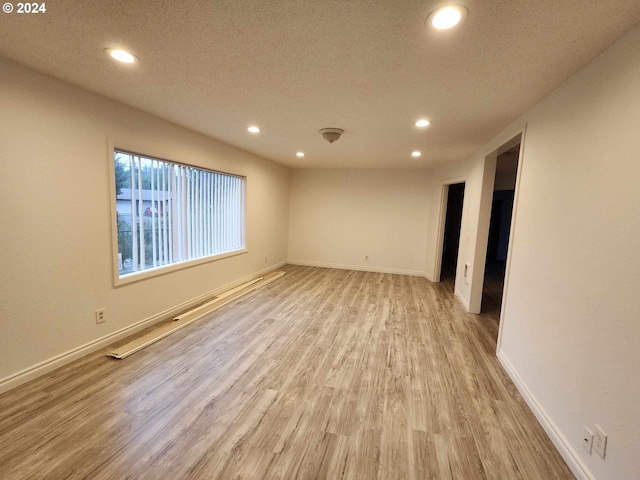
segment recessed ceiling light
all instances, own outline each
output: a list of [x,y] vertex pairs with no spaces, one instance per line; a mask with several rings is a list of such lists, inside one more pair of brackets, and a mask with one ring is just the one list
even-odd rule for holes
[[463,5],[451,5],[449,6],[443,7],[435,11],[429,16],[431,24],[435,29],[442,30],[449,29],[459,24],[464,18],[468,14],[468,10]]
[[114,59],[120,62],[125,63],[135,63],[138,59],[137,57],[128,52],[124,50],[118,49],[112,49],[108,48],[104,50]]
[[304,152],[297,152],[296,155],[298,157],[303,157],[305,156]]
[[415,122],[415,126],[420,128],[424,128],[430,125],[432,123],[428,120],[424,119],[421,119]]
[[250,126],[246,129],[251,133],[259,133],[261,129],[256,126]]
[[413,151],[411,154],[412,157],[419,157],[423,154],[419,151]]

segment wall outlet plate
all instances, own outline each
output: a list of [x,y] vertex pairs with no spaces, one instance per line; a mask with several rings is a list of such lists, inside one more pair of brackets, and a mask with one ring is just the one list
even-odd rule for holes
[[96,324],[106,323],[106,308],[102,308],[95,311],[95,320]]
[[595,424],[595,430],[593,446],[594,449],[603,460],[606,454],[607,440],[607,436],[599,426]]
[[584,428],[583,441],[582,443],[583,447],[587,452],[590,456],[592,453],[593,440],[594,436],[593,433],[589,428],[585,426]]

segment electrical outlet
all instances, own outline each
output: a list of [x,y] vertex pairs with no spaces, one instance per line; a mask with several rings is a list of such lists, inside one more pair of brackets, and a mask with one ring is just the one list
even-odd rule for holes
[[365,261],[369,261],[369,257],[367,254],[365,257]]
[[594,449],[599,456],[604,459],[605,458],[607,442],[607,436],[598,425],[595,425],[595,430],[593,446]]
[[102,308],[95,311],[95,318],[96,324],[106,323],[106,308]]
[[264,263],[267,263],[268,259],[268,258],[266,255],[264,258]]
[[583,447],[587,452],[590,456],[592,454],[592,450],[593,440],[594,436],[592,431],[587,427],[585,426],[584,428],[583,441],[582,443]]

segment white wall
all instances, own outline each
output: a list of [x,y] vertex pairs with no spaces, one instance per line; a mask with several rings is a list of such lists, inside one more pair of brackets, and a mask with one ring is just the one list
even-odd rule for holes
[[[640,478],[640,458],[637,441],[640,424],[640,242],[640,58],[640,29],[635,29],[546,99],[529,114],[508,291],[502,336],[501,352],[596,479],[627,480]],[[598,423],[609,436],[608,456],[604,462],[596,455],[589,457],[581,448],[582,426]]]
[[[476,240],[476,234],[482,186],[484,161],[478,156],[465,161],[450,165],[443,165],[430,170],[427,184],[429,211],[428,215],[429,223],[426,236],[424,240],[426,248],[426,260],[425,269],[429,277],[438,279],[438,258],[443,253],[437,249],[438,242],[443,232],[439,230],[442,214],[442,187],[446,184],[465,182],[465,188],[455,287],[455,294],[468,310],[470,297],[471,281],[473,273],[473,256]],[[471,269],[468,273],[466,282],[463,275],[464,266],[467,262],[471,264]]]
[[[640,459],[637,440],[640,423],[640,268],[640,89],[640,28],[636,28],[542,101],[470,159],[456,166],[442,167],[431,172],[435,183],[450,176],[466,176],[471,189],[466,189],[462,239],[469,235],[470,248],[462,241],[459,263],[478,261],[481,239],[477,234],[481,200],[492,194],[495,157],[490,154],[526,125],[519,192],[511,250],[511,263],[502,320],[499,358],[578,477],[605,480],[631,480],[640,478]],[[583,424],[593,428],[596,423],[610,436],[606,460],[582,450]],[[431,206],[427,261],[433,256],[436,206]],[[472,292],[456,282],[468,302]],[[432,200],[440,195],[432,190]]]
[[426,235],[428,208],[427,175],[426,171],[392,170],[323,170],[299,169],[293,171],[291,182],[289,246],[289,261],[295,263],[423,275],[425,260],[424,240]]
[[[14,385],[25,376],[9,379],[15,374],[131,325],[141,320],[286,260],[287,245],[289,169],[138,111],[4,60],[0,60],[0,222],[2,229],[0,240],[0,389]],[[116,288],[112,286],[107,149],[108,136],[117,145],[135,149],[139,152],[247,176],[247,253]],[[107,307],[108,323],[95,325],[94,309]]]
[[518,160],[518,156],[515,154],[503,154],[498,157],[497,162],[494,190],[514,190],[515,188]]

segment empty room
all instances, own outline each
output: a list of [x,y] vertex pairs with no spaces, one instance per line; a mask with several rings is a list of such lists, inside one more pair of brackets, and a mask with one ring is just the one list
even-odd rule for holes
[[596,2],[382,0],[378,2],[319,0],[160,2],[58,0],[32,3],[3,2],[0,23],[0,479],[57,479],[640,480],[640,293],[640,3],[636,0]]

